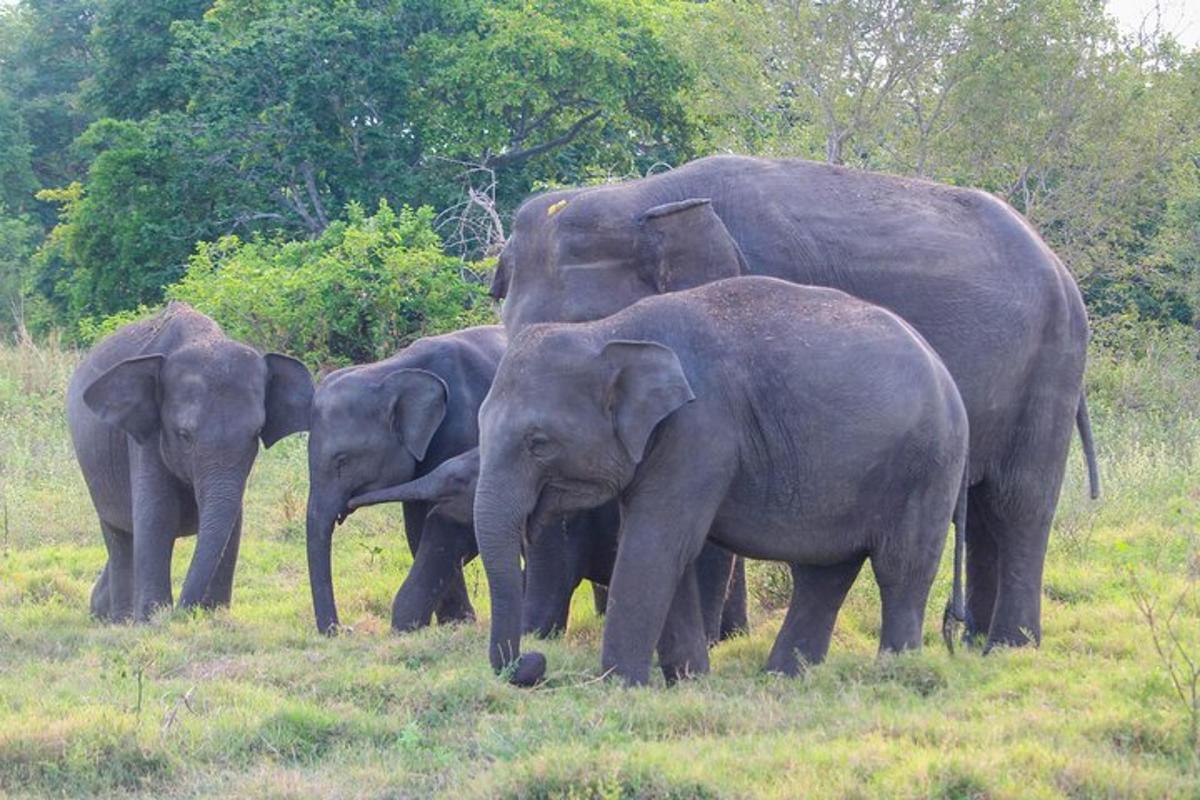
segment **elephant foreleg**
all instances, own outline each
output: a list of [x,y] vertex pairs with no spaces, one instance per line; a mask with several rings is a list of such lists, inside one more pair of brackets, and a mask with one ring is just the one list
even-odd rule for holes
[[461,569],[465,560],[474,554],[467,541],[469,530],[435,516],[426,519],[412,567],[394,598],[392,610],[392,628],[398,632],[405,632],[429,625],[436,609],[455,579],[462,583]]
[[210,610],[219,607],[227,607],[231,606],[232,589],[242,533],[243,518],[240,513],[233,527],[231,535],[215,574],[201,602],[202,607]]
[[678,681],[706,673],[709,669],[708,647],[701,607],[696,566],[694,562],[684,572],[679,582],[657,646],[661,671],[668,686]]

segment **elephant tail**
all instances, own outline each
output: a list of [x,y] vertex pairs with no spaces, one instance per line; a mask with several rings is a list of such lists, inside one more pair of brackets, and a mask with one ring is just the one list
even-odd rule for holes
[[1090,420],[1088,412],[1085,393],[1081,393],[1077,408],[1076,421],[1087,466],[1090,489],[1090,496],[1092,500],[1100,498],[1100,481]]
[[965,594],[963,577],[965,560],[967,503],[969,476],[969,462],[965,462],[957,501],[953,514],[953,522],[955,531],[954,546],[954,559],[951,597],[944,610],[942,629],[943,639],[949,652],[954,654],[954,641],[957,637],[957,628],[966,621]]

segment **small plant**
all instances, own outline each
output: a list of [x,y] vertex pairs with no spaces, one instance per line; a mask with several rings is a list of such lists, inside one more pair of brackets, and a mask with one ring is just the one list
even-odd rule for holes
[[359,546],[365,550],[368,556],[370,566],[374,568],[377,559],[382,560],[384,553],[384,549],[381,545],[375,544],[368,544],[364,542],[358,542]]
[[148,674],[157,662],[157,654],[149,647],[143,644],[136,644],[130,651],[115,650],[108,653],[105,658],[104,671],[113,682],[122,681],[132,681],[135,688],[135,702],[128,710],[137,717],[141,716],[148,680]]
[[1150,634],[1155,651],[1161,664],[1167,673],[1179,702],[1189,719],[1188,740],[1194,758],[1200,759],[1200,637],[1196,636],[1200,628],[1200,578],[1194,569],[1200,552],[1195,552],[1190,560],[1193,567],[1189,572],[1184,588],[1166,603],[1154,595],[1132,574],[1130,579],[1132,597]]

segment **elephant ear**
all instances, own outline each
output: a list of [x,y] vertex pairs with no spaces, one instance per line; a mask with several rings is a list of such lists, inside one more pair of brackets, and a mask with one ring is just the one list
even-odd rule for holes
[[661,293],[691,288],[717,280],[749,273],[748,265],[737,244],[707,198],[693,198],[656,206],[643,213],[637,220],[639,229],[638,260],[643,279]]
[[501,301],[507,296],[511,269],[510,258],[503,249],[497,259],[496,267],[489,292],[490,296],[496,301]]
[[127,359],[113,366],[89,385],[83,392],[84,403],[103,421],[128,433],[140,444],[146,443],[160,428],[159,395],[159,375],[165,358],[161,353]]
[[392,372],[385,378],[383,390],[390,399],[390,409],[392,424],[408,450],[417,461],[423,461],[430,443],[445,416],[448,398],[448,387],[440,377],[426,370],[405,368]]
[[633,461],[639,464],[644,457],[648,441],[656,426],[670,414],[695,398],[677,355],[669,348],[653,341],[611,341],[603,348],[602,357],[615,368],[609,395],[609,406],[617,436]]
[[265,405],[265,422],[261,435],[264,446],[268,448],[281,439],[293,433],[308,430],[310,426],[310,410],[314,392],[314,384],[308,369],[298,360],[281,354],[269,353],[264,357],[268,368],[268,378]]

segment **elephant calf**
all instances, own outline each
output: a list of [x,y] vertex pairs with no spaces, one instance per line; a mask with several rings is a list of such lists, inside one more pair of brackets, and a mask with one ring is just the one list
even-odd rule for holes
[[[615,503],[609,503],[598,508],[556,518],[532,532],[525,548],[525,582],[523,612],[523,631],[544,638],[566,629],[569,614],[570,602],[575,590],[583,580],[592,581],[597,613],[604,614],[607,598],[607,588],[616,552],[619,520]],[[435,515],[474,529],[473,506],[479,467],[479,450],[475,448],[445,462],[423,477],[395,486],[370,492],[351,498],[348,505],[350,509],[391,502],[421,502],[429,504],[431,517]]]
[[707,670],[707,650],[698,630],[699,604],[694,562],[708,537],[742,556],[789,562],[795,582],[791,604],[767,666],[788,674],[825,656],[839,606],[868,556],[882,596],[881,650],[919,648],[924,611],[953,511],[963,492],[968,430],[966,414],[954,382],[934,351],[898,316],[837,291],[748,276],[640,301],[615,315],[592,323],[530,325],[513,338],[480,414],[480,472],[474,506],[479,547],[488,577],[493,611],[490,656],[494,669],[512,669],[511,680],[524,685],[540,680],[546,662],[537,652],[520,656],[520,541],[530,515],[591,507],[618,498],[623,521],[602,646],[602,668],[635,685],[647,682],[655,644],[666,677]]
[[180,607],[229,605],[242,527],[242,501],[246,481],[261,440],[265,447],[304,427],[314,386],[303,364],[283,355],[262,354],[225,336],[215,322],[182,303],[171,303],[161,314],[123,327],[97,345],[75,370],[66,393],[68,422],[77,457],[101,524],[109,558],[92,592],[91,613],[106,620],[146,619],[157,607],[172,605],[171,558],[176,537],[197,533],[197,546],[180,594]]
[[[338,625],[331,570],[332,534],[336,524],[352,511],[348,504],[352,496],[426,477],[444,463],[478,445],[477,411],[489,388],[507,341],[500,326],[483,326],[419,340],[388,360],[336,371],[321,382],[312,401],[309,446],[309,492],[306,527],[309,574],[317,628],[332,633]],[[415,562],[395,596],[392,609],[392,629],[402,632],[428,625],[435,613],[441,622],[474,618],[461,567],[477,554],[473,527],[443,514],[431,514],[432,503],[415,499],[404,504],[405,532]]]

